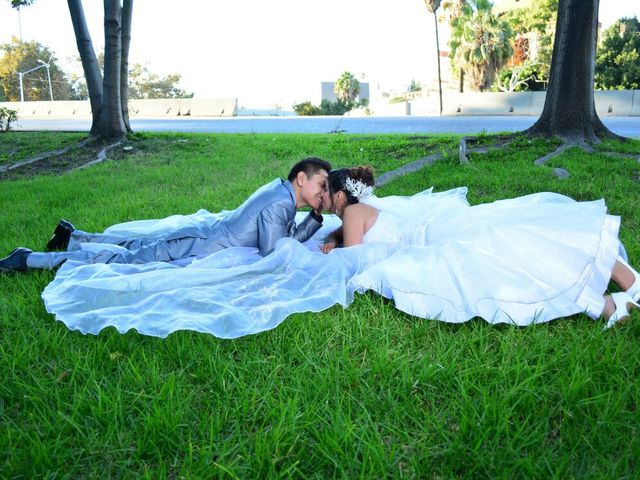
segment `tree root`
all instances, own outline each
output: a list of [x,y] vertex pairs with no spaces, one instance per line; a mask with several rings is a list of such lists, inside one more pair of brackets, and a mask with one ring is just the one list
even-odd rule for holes
[[29,165],[49,158],[55,156],[61,155],[66,153],[72,149],[84,146],[95,139],[90,137],[73,145],[60,149],[39,154],[31,158],[27,159],[11,164],[4,166],[0,165],[0,173]]
[[467,154],[470,153],[486,153],[493,148],[500,148],[508,145],[516,138],[516,134],[502,136],[497,138],[497,141],[490,146],[476,147],[470,147],[470,144],[478,142],[479,138],[477,137],[462,137],[459,144],[459,160],[461,164],[470,164]]
[[[538,166],[542,166],[548,163],[552,159],[558,156],[570,148],[577,147],[588,153],[604,155],[623,158],[631,158],[640,163],[640,155],[614,152],[604,152],[596,150],[588,143],[584,139],[568,138],[561,138],[562,142],[555,150],[535,160],[534,164]],[[528,136],[527,131],[501,137],[491,145],[475,148],[469,148],[469,144],[478,141],[479,137],[463,137],[460,141],[459,153],[460,159],[460,163],[468,164],[469,160],[467,154],[472,152],[479,153],[485,153],[489,150],[502,147],[507,145],[520,136]],[[554,168],[553,172],[555,176],[561,179],[568,178],[570,175],[568,171],[562,168]]]
[[444,159],[447,152],[437,152],[419,159],[396,169],[386,172],[376,179],[375,186],[378,187],[385,185],[395,178],[417,171],[426,166],[431,166],[437,161]]
[[550,160],[561,154],[565,151],[575,145],[563,143],[554,151],[546,155],[535,160],[534,163],[535,165],[540,166],[544,165]]
[[110,150],[123,143],[123,138],[113,143],[102,148],[95,159],[88,162],[80,166],[71,170],[80,170],[99,163],[107,159],[107,152]]

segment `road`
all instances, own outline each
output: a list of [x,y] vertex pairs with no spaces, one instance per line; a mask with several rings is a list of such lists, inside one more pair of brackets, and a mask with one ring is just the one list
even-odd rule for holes
[[[176,118],[160,119],[131,119],[132,128],[136,131],[159,131],[221,133],[326,133],[334,131],[363,134],[399,133],[410,134],[441,133],[476,134],[484,131],[491,132],[512,131],[525,129],[533,124],[537,118],[532,116],[471,116],[427,117],[408,116],[402,117],[304,117],[290,116],[281,117]],[[20,119],[15,126],[16,130],[89,131],[91,123],[90,119]],[[623,136],[640,138],[640,117],[602,117],[603,122],[614,132]]]

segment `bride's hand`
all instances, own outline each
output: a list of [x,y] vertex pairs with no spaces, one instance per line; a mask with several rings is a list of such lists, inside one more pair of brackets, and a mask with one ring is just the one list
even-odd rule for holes
[[321,251],[326,254],[327,254],[337,246],[336,242],[334,241],[328,241],[328,242],[321,246]]

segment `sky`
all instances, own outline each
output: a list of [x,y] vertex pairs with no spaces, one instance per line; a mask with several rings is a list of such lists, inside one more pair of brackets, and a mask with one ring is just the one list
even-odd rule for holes
[[[352,72],[361,80],[368,81],[373,94],[377,89],[401,91],[414,80],[428,81],[436,67],[434,22],[421,0],[183,0],[134,0],[130,62],[144,64],[150,71],[164,76],[174,72],[182,75],[180,87],[194,94],[196,98],[238,98],[239,106],[247,108],[290,108],[293,103],[309,100],[316,104],[320,102],[320,81],[334,81],[345,70]],[[66,0],[36,0],[35,4],[18,12],[10,7],[10,0],[0,0],[0,43],[10,42],[12,36],[20,37],[20,25],[23,41],[36,40],[53,50],[64,70],[81,73],[81,65],[73,60],[78,54]],[[605,28],[623,16],[640,16],[640,2],[636,0],[601,0],[599,20]],[[99,0],[83,0],[85,13],[96,51],[103,46],[103,2]]]

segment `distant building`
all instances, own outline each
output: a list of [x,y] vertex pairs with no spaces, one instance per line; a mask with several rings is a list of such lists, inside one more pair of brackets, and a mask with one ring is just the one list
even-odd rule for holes
[[[337,101],[337,97],[334,91],[335,82],[321,82],[321,100],[327,100],[333,102]],[[361,101],[365,100],[368,102],[370,98],[369,82],[359,82],[360,87],[360,91],[356,101]]]

